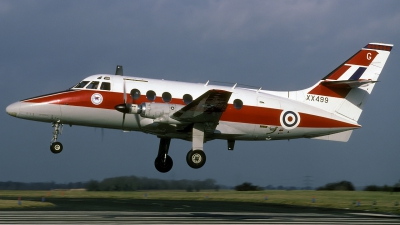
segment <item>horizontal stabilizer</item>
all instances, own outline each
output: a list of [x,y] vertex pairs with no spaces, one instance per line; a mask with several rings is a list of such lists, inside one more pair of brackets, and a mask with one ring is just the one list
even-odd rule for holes
[[321,84],[327,87],[336,88],[341,88],[348,89],[352,88],[359,87],[370,84],[378,82],[379,81],[365,80],[325,80],[321,82]]

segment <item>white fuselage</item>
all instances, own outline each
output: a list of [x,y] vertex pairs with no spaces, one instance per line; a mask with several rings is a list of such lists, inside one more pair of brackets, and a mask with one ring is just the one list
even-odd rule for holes
[[[251,89],[203,84],[181,82],[122,76],[114,75],[101,74],[88,77],[83,80],[88,82],[99,81],[97,89],[79,88],[72,88],[66,91],[23,100],[8,106],[7,111],[20,118],[45,122],[54,122],[59,121],[64,124],[120,129],[128,131],[139,131],[154,134],[160,137],[178,138],[187,140],[191,140],[191,131],[185,130],[186,123],[164,123],[152,118],[146,118],[136,114],[124,114],[114,109],[116,105],[123,103],[124,95],[124,84],[127,92],[126,103],[139,104],[146,102],[152,102],[169,104],[176,109],[182,108],[185,104],[183,100],[183,95],[190,95],[193,100],[209,90],[224,90],[232,93],[225,111],[222,115],[216,129],[209,132],[205,128],[205,141],[216,139],[241,140],[270,140],[300,138],[308,138],[327,135],[357,128],[360,127],[357,123],[329,112],[292,99],[279,96],[255,89]],[[129,94],[133,88],[140,91],[140,97],[134,100]],[[288,117],[285,124],[283,114],[288,112],[297,114],[298,118]],[[240,109],[235,108],[234,102],[237,98],[244,104]],[[110,83],[109,90],[101,90],[100,85],[104,82]],[[153,90],[156,96],[154,100],[152,94],[145,95]],[[168,92],[172,98],[162,98]]]

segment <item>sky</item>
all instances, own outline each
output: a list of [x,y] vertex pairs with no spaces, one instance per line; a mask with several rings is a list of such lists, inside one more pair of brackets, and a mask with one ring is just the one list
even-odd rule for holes
[[[303,186],[308,182],[315,187],[346,179],[356,186],[394,184],[400,180],[400,141],[397,130],[400,120],[396,115],[399,110],[399,69],[400,53],[397,49],[400,39],[400,1],[253,1],[149,1],[36,1],[0,0],[0,107],[4,110],[0,115],[0,153],[0,181],[43,182],[52,181],[62,183],[104,179],[110,177],[131,175],[164,179],[186,179],[199,180],[211,178],[224,185],[232,186],[247,182],[262,186],[270,185]],[[180,140],[171,140],[170,155],[174,161],[174,166],[170,172],[163,174],[154,169],[154,160],[157,154],[159,141],[157,137],[143,133],[75,126],[65,126],[59,139],[64,145],[64,151],[57,155],[51,154],[49,146],[53,130],[51,124],[18,119],[10,116],[5,112],[7,105],[26,98],[67,89],[91,74],[106,73],[114,74],[117,63],[124,66],[124,75],[191,82],[222,81],[260,86],[265,90],[300,90],[313,85],[369,42],[379,42],[395,44],[391,54],[358,122],[364,127],[354,131],[348,143],[303,139],[284,141],[236,142],[234,151],[227,151],[226,141],[218,140],[207,142],[204,147],[208,160],[203,168],[195,170],[187,166],[185,158],[192,143]]]

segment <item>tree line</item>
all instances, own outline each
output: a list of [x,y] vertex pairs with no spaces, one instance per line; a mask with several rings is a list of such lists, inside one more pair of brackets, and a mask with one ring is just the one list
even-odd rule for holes
[[[351,182],[347,181],[341,181],[339,182],[329,183],[323,186],[317,188],[316,190],[320,191],[321,190],[340,190],[353,191],[355,190],[354,186]],[[380,186],[376,185],[369,185],[367,186],[362,190],[367,191],[374,191],[393,192],[400,192],[400,181],[391,186],[387,185]]]
[[76,189],[85,188],[87,184],[87,182],[72,182],[65,184],[61,184],[53,182],[33,182],[29,183],[21,182],[5,181],[7,182],[0,182],[0,190],[42,190],[63,189]]
[[79,189],[84,188],[89,191],[125,191],[148,190],[175,190],[198,191],[208,189],[219,190],[220,186],[216,184],[216,181],[212,179],[198,180],[166,180],[133,176],[123,176],[119,177],[107,178],[100,181],[95,180],[91,180],[87,182],[72,182],[63,184],[52,182],[33,182],[29,183],[25,182],[14,182],[12,181],[0,182],[0,190],[42,190],[65,189]]
[[143,177],[129,176],[120,176],[122,177],[107,178],[101,181],[92,180],[87,183],[86,188],[89,191],[125,191],[148,190],[179,190],[194,191],[198,191],[206,189],[210,189],[219,190],[219,186],[217,185],[215,180],[211,179],[206,179],[201,181],[197,180],[166,180],[150,178]]

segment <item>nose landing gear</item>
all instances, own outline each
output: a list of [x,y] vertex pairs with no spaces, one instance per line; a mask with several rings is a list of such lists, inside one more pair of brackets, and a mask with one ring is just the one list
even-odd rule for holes
[[63,146],[60,141],[59,143],[57,140],[59,134],[60,136],[62,132],[63,123],[62,125],[60,120],[56,121],[58,122],[52,123],[52,127],[54,127],[53,137],[51,141],[50,149],[52,153],[56,154],[60,153],[63,149]]

